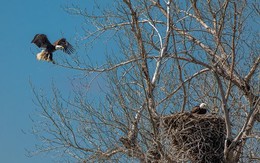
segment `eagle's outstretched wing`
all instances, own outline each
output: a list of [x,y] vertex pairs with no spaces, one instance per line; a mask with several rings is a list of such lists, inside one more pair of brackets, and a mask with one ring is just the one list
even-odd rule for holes
[[62,38],[60,39],[53,43],[53,44],[56,48],[58,46],[62,47],[62,49],[65,53],[70,54],[72,54],[75,50],[72,45],[68,42],[67,42],[65,38]]
[[46,48],[50,46],[51,46],[51,44],[46,35],[44,34],[37,34],[33,37],[35,38],[30,42],[35,44],[40,48]]

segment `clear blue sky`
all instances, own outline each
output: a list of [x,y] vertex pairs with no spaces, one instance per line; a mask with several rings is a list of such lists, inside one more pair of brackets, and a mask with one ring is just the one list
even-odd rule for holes
[[[55,0],[2,0],[0,7],[0,75],[1,73],[0,82],[0,163],[41,163],[52,162],[52,157],[49,155],[38,155],[31,158],[27,157],[25,149],[33,149],[34,144],[37,144],[37,140],[29,132],[33,125],[29,117],[30,115],[34,115],[36,107],[32,101],[34,97],[28,81],[31,80],[36,87],[48,90],[51,86],[52,82],[58,83],[60,88],[66,87],[71,84],[68,78],[73,72],[49,63],[41,62],[37,61],[33,52],[37,52],[37,48],[30,43],[36,33],[43,33],[47,34],[51,42],[61,37],[63,33],[66,38],[73,44],[75,40],[76,33],[81,27],[83,20],[76,16],[68,15],[61,7],[67,4],[69,4],[73,1]],[[85,1],[85,7],[93,7],[87,6]],[[25,134],[21,131],[28,132]]]

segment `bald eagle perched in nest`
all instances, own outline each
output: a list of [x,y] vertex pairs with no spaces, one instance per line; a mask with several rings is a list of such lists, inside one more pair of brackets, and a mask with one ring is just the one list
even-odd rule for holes
[[192,108],[191,113],[200,114],[206,114],[207,113],[207,109],[206,108],[207,104],[206,103],[202,103],[198,106],[196,106]]
[[52,44],[50,42],[45,34],[36,34],[31,42],[38,46],[38,47],[44,49],[39,53],[37,55],[37,59],[40,60],[48,61],[54,63],[55,63],[53,60],[53,54],[51,54],[57,50],[61,50],[66,53],[68,54],[72,54],[74,51],[74,49],[72,45],[68,42],[67,42],[65,38],[62,38],[58,40]]

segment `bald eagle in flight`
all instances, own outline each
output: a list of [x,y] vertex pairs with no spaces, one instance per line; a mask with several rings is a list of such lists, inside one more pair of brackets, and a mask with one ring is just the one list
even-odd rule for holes
[[31,42],[38,46],[38,47],[44,49],[39,53],[37,55],[37,59],[40,60],[49,61],[53,63],[55,63],[53,60],[53,52],[55,52],[57,50],[61,50],[66,53],[68,54],[72,54],[74,51],[74,49],[72,45],[68,42],[67,42],[65,38],[62,38],[58,40],[52,44],[50,42],[45,34],[36,34]]
[[207,110],[206,108],[207,104],[206,103],[202,103],[198,106],[196,106],[192,108],[191,113],[200,114],[206,114]]

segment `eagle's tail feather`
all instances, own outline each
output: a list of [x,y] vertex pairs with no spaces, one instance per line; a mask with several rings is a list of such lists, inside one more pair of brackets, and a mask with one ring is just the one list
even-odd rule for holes
[[52,58],[52,53],[49,53],[43,50],[41,52],[37,54],[36,58],[38,59],[36,60],[42,60],[50,62],[54,62]]

